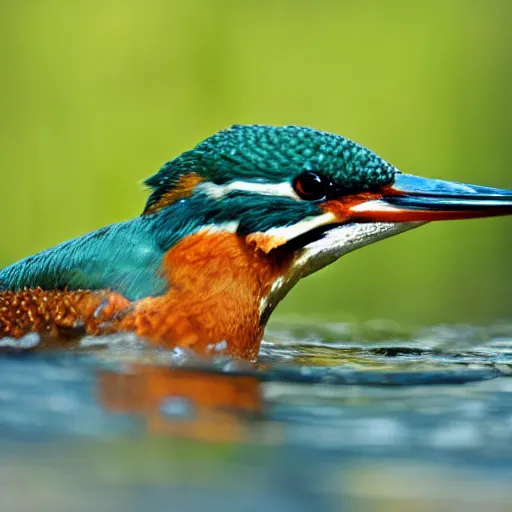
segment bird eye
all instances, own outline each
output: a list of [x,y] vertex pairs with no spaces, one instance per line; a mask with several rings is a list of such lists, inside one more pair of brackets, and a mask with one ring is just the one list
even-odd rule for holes
[[300,198],[311,201],[325,199],[328,195],[332,185],[329,179],[322,175],[315,172],[304,172],[295,178],[292,184],[295,191]]

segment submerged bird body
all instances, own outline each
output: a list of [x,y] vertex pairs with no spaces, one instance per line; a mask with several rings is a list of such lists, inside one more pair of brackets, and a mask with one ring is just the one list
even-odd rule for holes
[[352,250],[432,220],[512,214],[512,192],[414,177],[402,174],[371,151],[343,137],[302,127],[234,126],[213,136],[168,163],[146,182],[152,191],[142,215],[132,220],[110,226],[36,254],[0,271],[0,336],[19,336],[34,331],[56,338],[72,331],[98,335],[128,330],[164,346],[181,345],[203,353],[225,340],[228,352],[236,356],[255,359],[267,320],[277,303],[299,279],[323,267]]

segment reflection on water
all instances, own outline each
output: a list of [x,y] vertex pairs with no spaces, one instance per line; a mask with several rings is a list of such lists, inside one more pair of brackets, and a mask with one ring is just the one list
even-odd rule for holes
[[505,325],[482,329],[456,326],[406,334],[381,323],[365,329],[344,325],[278,327],[268,334],[257,366],[230,360],[221,354],[212,360],[199,359],[182,350],[170,351],[150,350],[131,336],[84,340],[81,349],[73,351],[33,351],[34,343],[6,344],[0,360],[0,484],[3,510],[139,510],[143,509],[202,510],[470,510],[510,510],[512,462],[512,327]]
[[246,442],[249,438],[246,426],[240,418],[244,415],[255,415],[261,412],[262,406],[260,383],[256,377],[234,376],[223,374],[213,374],[203,371],[135,364],[126,369],[126,373],[101,370],[98,374],[98,394],[101,405],[108,411],[132,413],[141,417],[146,425],[147,435],[163,435],[217,442]]

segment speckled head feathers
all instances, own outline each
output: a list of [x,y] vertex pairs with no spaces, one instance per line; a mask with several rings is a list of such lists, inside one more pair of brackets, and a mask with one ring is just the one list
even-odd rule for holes
[[350,140],[340,136],[305,127],[291,126],[235,125],[219,132],[201,142],[193,149],[166,163],[157,174],[147,180],[146,184],[153,189],[148,205],[157,202],[161,196],[174,186],[182,176],[193,173],[206,180],[219,184],[235,181],[249,181],[275,183],[290,181],[303,171],[314,170],[327,176],[341,189],[351,193],[375,189],[393,183],[395,172],[394,167],[366,148]]

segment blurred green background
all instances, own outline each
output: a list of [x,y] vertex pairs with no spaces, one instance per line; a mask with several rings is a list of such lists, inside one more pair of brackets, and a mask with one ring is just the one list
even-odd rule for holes
[[[233,123],[301,124],[339,133],[365,144],[406,172],[511,188],[512,82],[512,2],[505,0],[412,2],[404,0],[303,1],[219,1],[91,0],[87,2],[13,0],[0,3],[0,102],[1,236],[0,266],[105,224],[138,215],[146,198],[141,182],[168,160],[210,134]],[[486,323],[510,317],[510,218],[431,225],[356,252],[298,285],[275,313],[283,315],[294,313],[342,320],[384,318],[410,325],[455,322]]]

